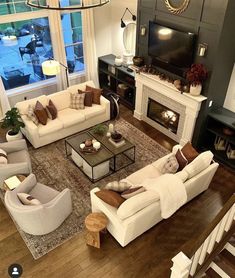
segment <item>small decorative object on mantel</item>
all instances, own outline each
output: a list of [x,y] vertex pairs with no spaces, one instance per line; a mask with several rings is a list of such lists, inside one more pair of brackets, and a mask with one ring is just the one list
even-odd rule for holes
[[190,69],[186,72],[186,79],[189,83],[190,85],[190,94],[194,96],[199,96],[201,93],[202,87],[202,83],[206,80],[208,76],[208,72],[204,65],[202,64],[193,64]]
[[135,56],[133,58],[133,64],[138,67],[140,67],[144,65],[144,57],[136,56]]
[[181,0],[180,4],[178,6],[174,6],[171,4],[171,0],[165,0],[165,4],[167,8],[171,13],[176,14],[180,14],[182,13],[187,9],[190,2],[190,0]]

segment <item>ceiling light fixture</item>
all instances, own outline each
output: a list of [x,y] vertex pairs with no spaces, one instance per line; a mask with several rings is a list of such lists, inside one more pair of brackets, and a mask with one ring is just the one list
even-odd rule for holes
[[61,0],[58,0],[58,5],[52,6],[49,2],[46,5],[44,0],[26,0],[26,4],[31,7],[40,9],[57,10],[81,10],[93,8],[100,7],[110,2],[110,0],[77,0],[78,4],[73,4],[69,6],[61,6],[60,1]]
[[136,21],[137,18],[136,15],[133,14],[129,9],[130,8],[126,8],[123,15],[121,19],[121,28],[125,28],[126,26],[125,21],[124,23],[123,19],[127,11],[132,15],[132,20],[135,21]]

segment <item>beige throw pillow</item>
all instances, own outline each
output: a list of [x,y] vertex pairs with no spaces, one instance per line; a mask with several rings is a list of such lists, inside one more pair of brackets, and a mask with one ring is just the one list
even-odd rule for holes
[[41,205],[41,202],[30,195],[25,193],[17,193],[17,195],[20,201],[25,205]]
[[161,172],[163,173],[161,174],[172,173],[172,174],[176,173],[179,167],[179,164],[175,156],[176,155],[173,155],[169,157],[168,158],[166,162],[163,166]]
[[30,120],[36,125],[40,124],[39,123],[38,119],[35,114],[34,111],[34,107],[31,105],[28,106],[27,116],[29,119]]
[[104,187],[106,188],[104,189],[111,190],[118,192],[122,192],[129,189],[132,186],[126,182],[118,181],[114,181],[109,183]]
[[82,110],[85,109],[84,100],[85,102],[85,93],[80,94],[76,93],[78,94],[70,94],[70,108],[78,110]]

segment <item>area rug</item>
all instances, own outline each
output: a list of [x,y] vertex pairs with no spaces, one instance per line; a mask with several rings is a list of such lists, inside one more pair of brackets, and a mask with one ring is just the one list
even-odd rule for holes
[[89,214],[91,210],[90,205],[90,198],[89,194],[90,190],[96,186],[102,187],[108,182],[112,180],[118,180],[122,179],[141,168],[167,154],[169,152],[142,132],[121,118],[116,122],[116,129],[124,135],[129,140],[136,145],[136,162],[129,166],[94,184],[90,182],[70,160],[66,158],[65,151],[65,146],[64,139],[38,149],[29,148],[32,161],[33,172],[36,176],[38,181],[60,191],[68,187],[71,191],[73,207],[73,212],[58,229],[44,236],[35,236],[24,233],[19,227],[17,227],[28,248],[36,260],[41,257],[73,237],[84,229],[84,220],[87,214]]

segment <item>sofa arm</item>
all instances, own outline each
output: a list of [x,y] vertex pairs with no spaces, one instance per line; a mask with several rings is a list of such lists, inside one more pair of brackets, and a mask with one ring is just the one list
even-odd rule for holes
[[26,161],[21,163],[8,164],[4,166],[1,166],[0,169],[0,185],[2,185],[4,181],[5,180],[15,175],[22,174],[29,174],[31,173],[31,169]]
[[25,127],[23,129],[27,130],[31,133],[38,134],[38,127],[32,122],[34,121],[29,120],[27,116],[22,116],[22,119],[25,125]]
[[0,144],[0,148],[7,152],[8,153],[16,152],[21,150],[25,150],[29,149],[27,147],[26,141],[23,139],[19,140],[17,140],[9,142],[3,143]]
[[37,182],[36,178],[34,174],[30,174],[15,190],[16,193],[27,193],[29,192],[36,186]]

